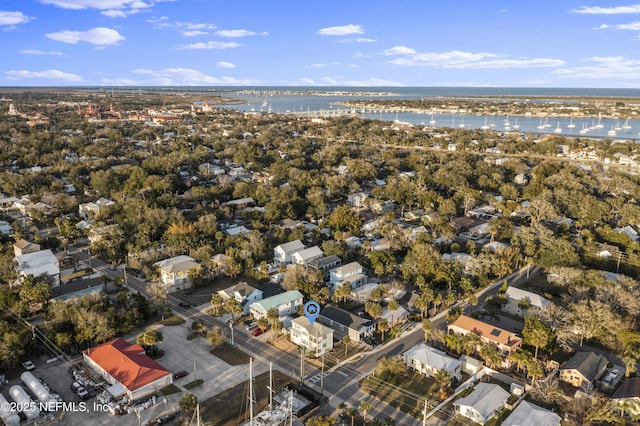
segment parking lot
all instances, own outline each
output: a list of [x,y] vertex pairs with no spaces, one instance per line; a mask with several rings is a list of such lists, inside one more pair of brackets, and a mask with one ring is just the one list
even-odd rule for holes
[[[185,390],[184,386],[197,378],[204,381],[201,385],[189,390],[202,401],[246,380],[249,374],[248,365],[231,366],[209,353],[209,345],[204,338],[189,340],[185,339],[191,332],[189,328],[192,322],[188,321],[182,325],[156,327],[163,335],[163,341],[157,346],[164,351],[164,355],[156,361],[173,374],[178,371],[186,370],[189,374],[173,382],[182,392],[158,398],[157,404],[141,412],[141,421],[144,425],[151,419],[176,410],[178,401]],[[68,362],[60,361],[48,363],[46,359],[31,359],[37,367],[31,372],[48,384],[52,391],[58,392],[64,401],[80,403],[81,399],[71,390],[72,376],[68,371],[72,364],[76,364],[83,359],[79,356]],[[87,402],[87,410],[83,412],[78,411],[66,412],[60,424],[71,425],[83,425],[126,426],[138,423],[137,415],[133,414],[115,416],[107,412],[100,411],[100,407],[95,407],[97,390],[89,389],[90,398]],[[8,394],[9,387],[20,382],[21,367],[9,384],[2,386],[2,392],[9,401],[11,400]],[[257,362],[253,373],[257,375],[267,371],[269,366]],[[141,329],[134,334],[123,336],[130,342],[134,342]]]

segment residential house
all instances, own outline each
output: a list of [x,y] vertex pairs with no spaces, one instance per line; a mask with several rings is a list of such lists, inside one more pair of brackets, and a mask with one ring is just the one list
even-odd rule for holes
[[308,267],[321,271],[326,272],[334,268],[342,263],[342,260],[336,255],[331,255],[319,258],[308,262]]
[[226,265],[229,258],[224,254],[220,253],[215,255],[211,258],[211,264],[213,271],[215,275],[223,275],[226,270]]
[[315,246],[308,248],[304,249],[295,253],[291,256],[292,262],[297,263],[295,264],[306,266],[310,262],[317,259],[322,258],[324,255],[323,251],[317,246]]
[[110,225],[96,226],[91,225],[89,228],[87,237],[92,244],[97,243],[104,240],[115,239],[119,239],[123,237],[124,233],[121,228],[119,224],[108,224]]
[[39,244],[29,242],[24,239],[20,239],[13,245],[14,251],[14,256],[16,257],[31,253],[33,253],[42,250]]
[[403,360],[405,364],[420,373],[429,376],[433,376],[438,370],[444,370],[448,372],[451,377],[459,381],[462,379],[461,372],[461,361],[449,356],[444,352],[427,345],[424,343],[420,343],[403,353]]
[[363,274],[363,267],[357,262],[352,262],[345,265],[340,266],[334,269],[330,270],[330,283],[333,288],[335,288],[341,285],[345,282],[350,282],[352,289],[367,283],[367,276]]
[[161,281],[166,287],[168,292],[177,291],[191,287],[192,283],[190,277],[191,274],[199,269],[202,266],[189,256],[183,255],[182,255],[157,262],[153,264],[159,271],[161,275]]
[[499,385],[491,383],[479,383],[470,394],[454,402],[455,411],[460,415],[482,425],[486,424],[491,418],[495,416],[502,410],[510,395],[510,394]]
[[386,320],[392,325],[403,323],[410,317],[410,313],[407,309],[400,305],[399,304],[397,310],[390,310],[386,305],[382,310],[381,318]]
[[620,409],[633,416],[640,417],[640,377],[636,377],[632,378],[626,378],[610,397],[613,403]]
[[292,320],[290,330],[289,329],[291,342],[305,349],[307,354],[319,356],[333,349],[333,336],[334,330],[316,321],[311,324],[306,316],[301,316]]
[[462,315],[452,323],[447,326],[448,334],[466,335],[470,333],[477,333],[484,342],[491,344],[497,348],[505,358],[505,365],[508,366],[509,362],[507,356],[518,349],[522,344],[522,339],[514,333],[464,315]]
[[54,287],[60,285],[60,275],[59,262],[51,250],[47,249],[25,254],[15,257],[16,269],[18,276],[18,281],[22,282],[27,275],[32,275],[35,277],[45,274],[52,278]]
[[287,315],[290,315],[296,312],[298,307],[303,304],[303,295],[297,290],[292,290],[269,297],[252,303],[249,307],[250,314],[257,320],[262,318],[266,318],[268,310],[273,308],[277,309],[280,317]]
[[227,300],[232,298],[238,301],[243,307],[243,315],[248,315],[249,311],[249,306],[253,303],[262,299],[263,293],[261,290],[257,289],[245,282],[240,282],[225,289],[217,291],[218,293],[223,300]]
[[80,217],[85,220],[90,220],[100,216],[102,214],[106,213],[110,207],[115,205],[115,202],[109,199],[103,197],[95,202],[91,202],[79,204],[78,208]]
[[558,414],[526,401],[522,401],[511,413],[502,424],[502,426],[521,426],[525,425],[546,426],[560,426],[562,419]]
[[364,205],[368,197],[367,193],[362,192],[358,192],[358,193],[349,194],[347,197],[347,205],[351,207],[360,208],[364,207]]
[[541,309],[550,304],[548,300],[538,294],[517,288],[509,286],[506,291],[505,294],[507,301],[502,307],[502,311],[521,317],[528,317],[534,314]]
[[607,367],[608,361],[604,356],[593,352],[578,351],[559,369],[559,379],[576,387],[588,390],[593,390],[596,380],[603,375]]
[[371,320],[364,318],[358,316],[334,306],[328,305],[321,311],[317,321],[329,327],[343,335],[348,335],[352,341],[362,341],[367,337],[372,336],[375,330],[375,322]]
[[293,254],[302,251],[305,247],[303,243],[299,240],[293,241],[278,245],[274,249],[274,262],[278,263],[287,264],[291,263]]
[[62,285],[52,288],[51,301],[65,301],[85,296],[91,294],[98,294],[102,292],[105,284],[103,278],[99,276],[99,278],[82,279],[75,281],[66,283]]

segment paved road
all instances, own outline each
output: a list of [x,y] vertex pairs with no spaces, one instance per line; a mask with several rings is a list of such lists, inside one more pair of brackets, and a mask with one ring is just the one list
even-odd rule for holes
[[[412,424],[419,420],[365,394],[359,390],[359,381],[374,372],[379,357],[400,356],[407,350],[423,340],[423,332],[418,325],[415,329],[406,332],[397,339],[364,355],[356,361],[339,366],[325,376],[323,382],[324,387],[323,392],[328,395],[331,408],[326,407],[323,412],[332,412],[342,401],[351,407],[356,407],[364,399],[371,403],[370,415],[379,418],[389,417],[399,424]],[[298,358],[275,348],[264,341],[265,337],[257,338],[250,335],[240,326],[234,326],[234,344],[259,361],[266,363],[272,362],[275,368],[294,378],[299,379],[300,362]],[[209,326],[218,326],[226,330],[230,327],[223,317],[213,317],[195,308],[182,308],[178,304],[181,300],[170,294],[168,298],[174,311],[187,318],[200,320]],[[466,315],[483,308],[488,297],[497,294],[503,282],[502,278],[485,289],[475,294],[478,302],[474,307],[462,301],[453,306],[463,307]],[[122,277],[124,272],[120,269],[111,270],[106,262],[94,257],[91,262],[94,269],[101,270],[112,278]],[[305,377],[313,379],[305,383],[320,392],[321,390],[320,371],[307,365],[304,372]],[[127,274],[128,289],[146,295],[146,282],[131,274]],[[528,274],[524,268],[506,278],[510,285],[516,285],[527,279]],[[431,319],[433,327],[444,329],[446,325],[446,310]],[[88,253],[77,252],[73,254],[81,260],[88,261]],[[538,272],[531,269],[531,273]],[[229,335],[226,341],[230,341]]]

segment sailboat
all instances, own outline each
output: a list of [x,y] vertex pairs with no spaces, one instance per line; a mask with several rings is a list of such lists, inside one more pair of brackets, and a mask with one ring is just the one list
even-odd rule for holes
[[490,127],[487,123],[487,117],[485,117],[484,123],[481,127],[482,130],[486,130],[490,129]]
[[434,118],[434,113],[433,115],[432,113],[431,118],[429,122],[430,125],[434,125],[436,124],[436,120]]
[[540,124],[536,127],[539,129],[544,129],[543,119],[540,119]]
[[575,124],[573,122],[573,117],[571,117],[570,122],[567,126],[567,128],[575,128]]
[[586,127],[586,123],[587,122],[583,123],[582,127],[579,131],[580,134],[586,134],[589,130],[590,129]]
[[459,123],[459,128],[465,128],[464,120],[464,116],[462,116],[461,121],[460,125]]
[[507,115],[504,121],[505,130],[510,130],[511,128],[511,123],[510,123],[508,115]]
[[616,131],[622,130],[622,128],[619,121],[617,121],[615,125],[614,130],[618,130]]
[[628,117],[625,121],[624,126],[623,124],[622,129],[628,130],[632,128],[628,123],[629,123],[629,119]]
[[598,120],[597,124],[594,126],[596,129],[600,129],[604,127],[602,123],[601,125],[601,113],[599,113]]
[[518,120],[516,117],[515,122],[514,126],[513,124],[513,129],[518,130],[520,129],[520,125],[518,124]]
[[616,136],[617,133],[616,132],[615,128],[612,126],[611,130],[610,130],[607,132],[608,136]]
[[543,126],[546,128],[550,128],[551,126],[551,125],[548,121],[548,117],[546,117],[545,121]]
[[557,126],[554,130],[554,133],[562,133],[562,128],[561,128],[558,120]]

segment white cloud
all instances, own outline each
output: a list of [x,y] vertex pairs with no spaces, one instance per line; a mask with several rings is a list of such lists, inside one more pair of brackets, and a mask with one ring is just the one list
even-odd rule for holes
[[33,79],[60,80],[61,81],[78,82],[84,80],[80,76],[76,74],[63,72],[55,69],[40,71],[18,70],[12,70],[5,73],[8,79],[12,80]]
[[339,41],[342,43],[371,43],[376,42],[379,40],[369,38],[359,37],[357,38],[347,39],[343,39]]
[[323,68],[340,65],[340,63],[338,62],[333,62],[329,63],[315,63],[308,66],[307,68]]
[[149,0],[145,1],[139,0],[39,0],[41,3],[53,5],[65,9],[79,10],[88,9],[99,9],[103,15],[113,18],[120,18],[139,13],[143,10],[151,8],[157,3],[168,1],[176,1],[174,0]]
[[219,68],[235,68],[236,66],[235,64],[225,61],[218,61],[215,65]]
[[323,77],[319,79],[307,78],[309,77],[300,78],[299,81],[292,83],[285,83],[285,85],[296,85],[319,86],[375,86],[379,87],[400,86],[405,86],[407,85],[396,81],[375,78],[371,78],[364,80],[346,80],[339,76],[329,77]]
[[241,46],[241,44],[234,42],[207,41],[209,42],[200,42],[183,45],[177,47],[177,50],[201,50],[222,49],[226,49],[235,48]]
[[24,49],[20,51],[20,53],[30,55],[63,55],[63,53],[59,51],[45,51],[37,49]]
[[0,26],[14,26],[20,24],[27,23],[34,18],[30,17],[19,11],[0,11]]
[[597,56],[582,60],[591,64],[577,67],[555,69],[554,74],[566,78],[604,79],[640,79],[640,59],[628,59],[622,56],[601,57]]
[[241,29],[238,29],[234,30],[219,30],[215,32],[215,35],[223,37],[227,37],[232,38],[250,36],[254,35],[257,33],[247,30]]
[[192,37],[211,34],[210,31],[217,28],[215,24],[207,23],[199,23],[179,21],[171,22],[168,17],[164,16],[159,18],[149,19],[146,21],[154,25],[154,27],[162,29],[169,28],[176,30],[186,37]]
[[348,35],[353,34],[363,34],[364,31],[361,25],[349,24],[350,25],[328,27],[319,29],[317,32],[319,35],[340,36]]
[[640,21],[637,21],[626,24],[620,24],[615,26],[616,29],[621,30],[625,30],[640,31]]
[[139,85],[151,85],[172,86],[181,85],[188,86],[225,84],[226,85],[255,85],[260,83],[250,79],[238,79],[233,77],[223,76],[221,77],[211,76],[194,69],[184,68],[169,68],[162,70],[140,69],[133,70],[132,73],[145,76],[145,79],[136,83]]
[[111,46],[116,45],[121,41],[125,40],[125,38],[113,29],[102,27],[97,27],[87,31],[72,31],[68,30],[46,34],[47,37],[53,40],[71,44],[76,44],[79,42],[85,42],[99,46]]
[[566,63],[560,59],[546,58],[529,58],[523,57],[511,58],[505,55],[485,52],[470,52],[458,51],[419,53],[412,49],[404,46],[397,46],[383,52],[384,55],[395,55],[400,57],[387,62],[398,65],[438,68],[479,69],[498,68],[526,68],[555,67],[564,65]]
[[594,30],[599,30],[608,29],[609,27],[609,25],[607,24],[602,24],[599,26],[594,28]]
[[405,46],[396,46],[389,49],[386,49],[384,52],[385,55],[411,55],[416,53],[417,52],[413,49]]
[[625,14],[631,14],[640,13],[640,4],[635,4],[637,5],[623,6],[606,7],[598,6],[583,6],[579,8],[571,10],[571,12],[581,14],[602,15]]

